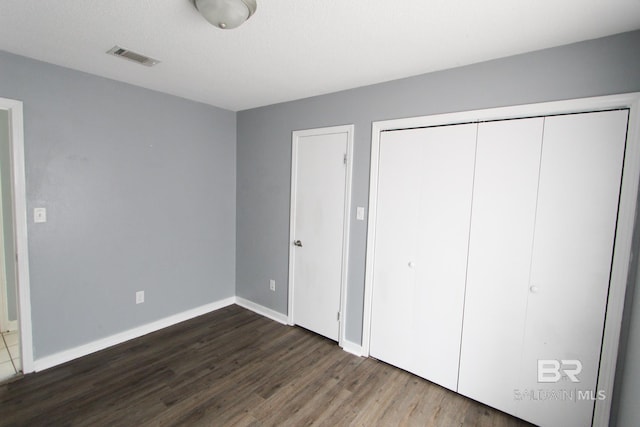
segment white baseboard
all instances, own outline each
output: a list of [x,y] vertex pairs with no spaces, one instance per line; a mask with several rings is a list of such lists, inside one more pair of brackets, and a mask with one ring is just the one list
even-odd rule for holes
[[67,362],[124,342],[176,324],[236,303],[236,297],[230,297],[167,317],[123,332],[48,356],[38,359],[34,361],[34,370],[38,372]]
[[[288,324],[287,316],[276,311],[240,297],[231,297],[192,309],[104,338],[51,355],[40,358],[34,361],[34,371],[38,372],[47,369],[110,347],[142,336],[193,318],[225,307],[235,303],[240,306],[284,325]],[[361,345],[345,340],[342,347],[344,351],[360,357],[363,353]]]
[[[256,303],[240,297],[236,297],[236,304],[242,307],[252,311],[258,314],[271,319],[282,324],[291,326],[288,322],[288,316],[280,313]],[[361,357],[363,356],[363,349],[361,345],[344,339],[342,347],[343,350],[351,354]]]
[[345,339],[342,344],[342,349],[347,352],[362,358],[363,354],[363,350],[361,345],[357,344],[354,343]]
[[258,304],[240,297],[236,297],[236,304],[242,307],[252,311],[263,316],[271,319],[282,324],[287,325],[287,316],[271,309]]

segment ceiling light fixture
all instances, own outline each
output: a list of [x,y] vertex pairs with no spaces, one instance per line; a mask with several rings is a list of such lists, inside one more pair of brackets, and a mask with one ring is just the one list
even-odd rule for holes
[[256,0],[195,0],[195,6],[202,16],[210,23],[222,29],[230,29],[238,27],[252,16],[255,12],[257,8]]

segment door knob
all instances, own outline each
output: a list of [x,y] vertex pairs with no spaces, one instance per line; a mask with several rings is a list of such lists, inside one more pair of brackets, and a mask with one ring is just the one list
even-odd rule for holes
[[415,263],[413,261],[409,261],[408,263],[408,267],[410,268],[414,268],[415,267]]
[[534,285],[530,287],[530,292],[533,293],[538,293],[539,289],[539,287]]
[[292,243],[296,246],[301,247],[303,246],[301,241],[300,240],[296,240]]

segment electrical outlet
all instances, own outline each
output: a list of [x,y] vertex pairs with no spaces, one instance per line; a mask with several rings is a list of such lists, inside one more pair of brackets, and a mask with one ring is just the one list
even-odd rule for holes
[[276,288],[275,287],[276,285],[275,280],[271,279],[269,282],[269,286],[270,290],[275,292]]
[[144,303],[144,291],[137,291],[136,294],[136,304],[139,304]]

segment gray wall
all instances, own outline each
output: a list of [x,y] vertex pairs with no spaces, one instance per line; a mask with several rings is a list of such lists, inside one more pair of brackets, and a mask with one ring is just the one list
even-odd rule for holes
[[[355,125],[355,142],[352,211],[355,216],[355,206],[367,206],[371,128],[372,121],[521,104],[640,91],[640,30],[609,37],[380,84],[302,100],[238,112],[237,229],[236,294],[284,314],[287,309],[288,235],[291,152],[291,132],[295,130],[351,123]],[[620,426],[637,425],[640,418],[635,391],[640,384],[640,303],[638,299],[626,313],[627,320],[632,319],[627,353],[621,355],[618,388],[622,389],[613,398],[619,405]],[[366,240],[366,222],[352,220],[346,322],[346,339],[356,343],[361,343]],[[275,294],[268,289],[268,278],[275,278],[279,285]]]
[[[9,54],[0,51],[0,96],[24,101],[25,144],[32,315],[35,359],[39,358],[234,295],[235,291],[235,223],[236,115],[232,112]],[[33,207],[47,207],[48,223],[33,224]],[[134,303],[137,290],[145,290],[147,301],[139,306]]]
[[[637,52],[640,41],[640,31],[614,36],[424,75],[302,100],[238,112],[237,231],[236,294],[284,314],[287,310],[288,235],[291,154],[291,132],[295,130],[354,123],[355,131],[352,212],[355,217],[355,206],[367,206],[371,128],[372,121],[503,106],[627,92],[640,91],[640,57]],[[366,221],[356,221],[354,216],[351,223],[350,252],[346,322],[346,339],[356,343],[361,343],[366,239]],[[279,284],[275,293],[268,290],[268,278],[274,278]]]
[[[32,303],[35,354],[41,357],[226,297],[236,294],[284,314],[287,308],[288,225],[292,130],[352,123],[356,125],[352,207],[367,206],[371,121],[625,92],[640,91],[640,31],[624,34],[347,91],[240,112],[234,113],[1,52],[0,57],[0,96],[24,101],[28,208],[47,207],[49,223],[29,225]],[[620,383],[619,420],[638,420],[634,387],[640,383],[640,309],[637,297],[626,313],[628,344]],[[366,222],[352,220],[348,292],[347,340],[361,342]],[[135,306],[134,291],[145,289],[146,304]],[[269,292],[268,279],[277,280],[277,292]]]
[[11,180],[11,153],[9,129],[9,116],[7,110],[0,110],[0,191],[2,199],[2,226],[4,238],[4,260],[6,287],[7,315],[9,321],[17,320],[17,290],[15,276],[15,249],[13,237],[13,221]]

